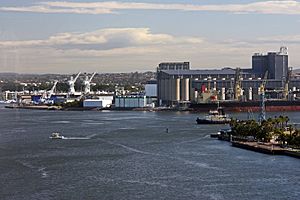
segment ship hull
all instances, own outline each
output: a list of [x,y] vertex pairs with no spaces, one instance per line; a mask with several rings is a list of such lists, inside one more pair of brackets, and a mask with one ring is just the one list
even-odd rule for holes
[[[259,112],[261,108],[260,106],[260,102],[258,101],[250,101],[246,102],[236,101],[219,101],[219,106],[221,107],[227,112],[246,112],[250,111],[255,112]],[[277,100],[273,101],[266,101],[265,104],[265,110],[268,112],[275,112],[294,111],[300,111],[300,101],[287,101]],[[216,109],[218,105],[215,101],[210,103],[200,103],[196,104],[192,103],[190,107],[193,111],[202,112],[208,112],[209,110]]]
[[231,122],[227,121],[213,121],[213,120],[199,119],[199,118],[195,121],[197,121],[197,124],[228,124]]

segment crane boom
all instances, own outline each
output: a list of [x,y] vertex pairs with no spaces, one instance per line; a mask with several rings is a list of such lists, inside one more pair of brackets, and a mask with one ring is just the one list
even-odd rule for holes
[[266,71],[264,75],[264,77],[261,85],[260,86],[261,97],[260,112],[259,119],[260,123],[265,120],[266,120],[265,102],[265,89],[267,81],[268,73],[268,71]]
[[74,94],[75,92],[75,83],[81,73],[80,71],[75,78],[74,80],[72,76],[71,75],[71,79],[68,81],[69,87],[69,94]]
[[240,100],[241,94],[241,83],[240,70],[241,72],[240,68],[236,68],[236,70],[234,82],[234,94],[235,100]]
[[58,82],[57,80],[55,81],[53,86],[49,92],[50,93],[52,94],[54,91]]
[[267,82],[268,72],[267,70],[264,75],[263,81],[261,85],[261,88],[263,89],[263,93],[265,91],[265,87]]
[[287,76],[285,80],[283,91],[284,92],[283,96],[285,100],[288,100],[289,90],[289,84],[292,71],[292,69],[288,69]]
[[96,74],[96,72],[94,72],[90,78],[89,81],[90,83]]
[[73,83],[75,83],[81,73],[82,72],[79,72],[73,81],[75,82]]

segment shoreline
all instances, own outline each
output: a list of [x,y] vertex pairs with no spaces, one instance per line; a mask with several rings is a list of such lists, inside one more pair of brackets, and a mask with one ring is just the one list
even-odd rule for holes
[[[41,110],[51,110],[72,111],[100,111],[104,110],[113,111],[135,111],[156,112],[163,112],[161,111],[168,112],[186,112],[201,113],[205,113],[208,111],[206,110],[200,110],[191,108],[187,108],[167,107],[156,107],[152,108],[148,107],[136,108],[109,108],[83,107],[67,107],[57,106],[37,105],[23,105],[9,104],[4,106],[5,108],[12,109],[20,109]],[[243,110],[229,110],[229,112],[239,113],[240,112],[247,112]],[[300,111],[300,110],[295,109],[293,110],[286,110],[284,111],[291,112],[295,112]],[[279,110],[271,110],[273,111],[268,111],[271,112],[276,112]],[[257,110],[253,110],[254,113]]]
[[267,143],[269,144],[264,143],[254,142],[245,142],[235,141],[231,141],[231,146],[239,148],[249,150],[256,152],[272,155],[284,155],[289,156],[300,159],[300,150],[296,151],[295,150],[291,150],[284,148],[281,147],[275,144]]
[[231,141],[229,135],[225,136],[223,135],[219,135],[211,134],[211,135],[212,138],[216,138],[223,141],[230,142],[232,147],[234,147],[252,151],[260,153],[262,153],[270,155],[283,155],[292,157],[300,159],[300,150],[283,148],[277,144],[268,143],[241,141]]
[[10,104],[3,107],[10,109],[20,109],[39,110],[52,110],[71,111],[101,111],[105,110],[114,111],[144,111],[148,112],[167,111],[176,111],[174,112],[183,111],[189,111],[193,112],[194,111],[190,109],[186,109],[166,108],[162,107],[152,108],[146,108],[148,107],[142,108],[99,108],[93,107],[89,108],[79,107],[65,107],[57,106],[37,105],[30,105],[22,106],[14,104]]

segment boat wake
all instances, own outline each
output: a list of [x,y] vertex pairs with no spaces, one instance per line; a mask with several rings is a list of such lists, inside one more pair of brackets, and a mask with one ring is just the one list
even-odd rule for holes
[[138,184],[152,186],[168,187],[168,185],[158,182],[148,181],[132,180],[123,180],[123,182],[134,184]]
[[103,183],[114,182],[122,182],[132,184],[136,184],[150,186],[167,187],[174,187],[160,182],[147,180],[142,180],[126,179],[116,178],[116,179],[100,177],[93,176],[94,177],[89,177],[98,181],[105,182]]
[[144,151],[137,149],[121,144],[109,141],[103,140],[105,139],[98,139],[106,143],[117,146],[121,147],[129,151],[146,155],[150,155],[154,156],[163,157],[165,158],[177,160],[183,162],[184,164],[191,165],[202,168],[218,170],[220,169],[217,167],[213,167],[206,163],[202,163],[194,161],[188,160],[178,157],[176,157],[168,155],[163,154],[155,153]]
[[35,170],[40,173],[41,173],[41,178],[47,178],[49,176],[47,170],[46,172],[46,167],[40,167],[34,166],[31,164],[30,163],[18,160],[16,160],[16,162],[27,168],[32,169],[30,170]]
[[205,135],[205,136],[198,138],[184,141],[175,143],[177,144],[181,144],[190,143],[197,142],[197,141],[205,139],[210,138],[210,135]]
[[95,134],[90,135],[85,137],[64,137],[61,139],[68,140],[87,140],[91,139],[95,136],[97,135]]
[[213,167],[211,166],[207,163],[202,163],[194,161],[182,159],[181,158],[177,158],[177,159],[182,161],[186,164],[189,165],[193,165],[197,167],[209,169],[219,170],[219,168],[217,167]]
[[100,140],[102,141],[109,144],[121,147],[127,150],[137,153],[145,154],[146,155],[151,155],[160,156],[162,155],[153,153],[140,150],[134,148],[121,144],[109,141],[108,141],[101,139]]
[[87,140],[91,138],[83,137],[65,137],[61,139],[66,140]]

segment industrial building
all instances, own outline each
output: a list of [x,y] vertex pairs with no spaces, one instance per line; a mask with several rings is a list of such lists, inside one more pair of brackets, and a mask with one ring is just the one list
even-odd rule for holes
[[113,98],[115,97],[111,96],[97,96],[97,98],[93,99],[85,99],[83,102],[83,107],[86,108],[107,108],[112,106]]
[[285,47],[281,47],[279,52],[270,52],[267,54],[255,53],[252,57],[252,73],[256,74],[259,77],[263,77],[266,71],[268,71],[268,79],[279,79],[286,78],[288,73],[288,55],[287,48]]
[[124,109],[137,108],[141,108],[146,107],[147,103],[146,98],[146,96],[115,96],[115,108],[118,109]]
[[151,98],[153,98],[157,96],[157,81],[155,80],[149,80],[151,81],[147,81],[147,83],[145,85],[145,96]]
[[147,106],[150,107],[148,106],[152,107],[155,107],[155,102],[157,102],[157,81],[155,80],[149,80],[151,81],[147,81],[147,83],[145,85],[145,94],[147,102]]
[[293,79],[291,76],[291,68],[288,67],[288,53],[286,47],[281,47],[279,52],[268,52],[267,54],[255,53],[252,57],[252,68],[242,69],[225,68],[216,70],[191,70],[189,62],[167,63],[160,63],[157,69],[157,90],[158,106],[171,106],[193,102],[198,103],[220,100],[242,100],[246,101],[257,100],[260,94],[260,86],[264,83],[266,90],[266,96],[269,98],[296,98],[296,94],[300,85],[299,79]]

